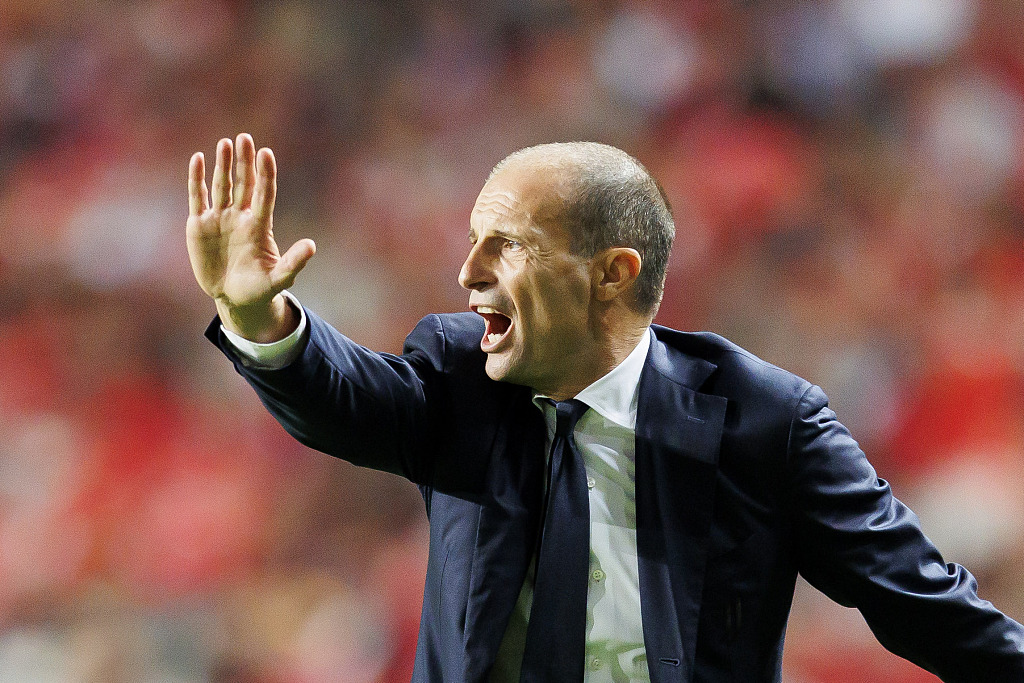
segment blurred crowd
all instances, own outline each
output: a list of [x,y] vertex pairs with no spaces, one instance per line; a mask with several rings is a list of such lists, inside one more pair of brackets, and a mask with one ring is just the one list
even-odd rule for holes
[[[879,471],[914,509],[948,560],[966,564],[980,579],[982,595],[1019,621],[1024,617],[1024,211],[1024,5],[1017,0],[287,0],[0,0],[0,681],[386,682],[409,680],[426,558],[425,514],[414,486],[307,450],[286,436],[202,333],[214,310],[192,279],[184,247],[186,164],[192,151],[211,153],[218,138],[245,131],[277,154],[280,177],[275,227],[281,247],[311,236],[320,248],[292,291],[356,341],[393,352],[421,315],[467,308],[455,276],[467,250],[468,213],[491,165],[516,148],[545,141],[585,139],[611,143],[637,156],[664,185],[674,207],[678,234],[659,323],[690,330],[711,329],[822,386]],[[787,636],[786,683],[924,682],[938,680],[883,651],[858,615],[800,584]]]

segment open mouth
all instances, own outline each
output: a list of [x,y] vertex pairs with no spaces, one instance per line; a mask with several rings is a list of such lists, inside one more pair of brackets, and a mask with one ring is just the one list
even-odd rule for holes
[[499,345],[506,336],[512,325],[510,317],[488,306],[476,306],[475,311],[484,318],[486,324],[484,334],[481,343],[481,349],[485,352],[491,352]]

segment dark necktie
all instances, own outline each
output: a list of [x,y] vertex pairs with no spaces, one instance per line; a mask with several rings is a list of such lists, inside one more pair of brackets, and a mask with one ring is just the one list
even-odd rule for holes
[[571,683],[582,681],[585,653],[586,610],[590,546],[590,522],[589,499],[584,462],[573,438],[574,427],[589,406],[574,399],[555,404],[557,419],[551,451],[547,501],[539,550],[532,606],[530,614],[520,679],[522,683]]

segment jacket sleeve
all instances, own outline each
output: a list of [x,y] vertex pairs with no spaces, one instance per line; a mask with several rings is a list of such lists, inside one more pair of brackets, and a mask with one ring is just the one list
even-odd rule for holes
[[429,484],[436,441],[434,432],[439,424],[433,413],[438,409],[438,376],[443,363],[445,341],[437,316],[426,316],[408,336],[402,356],[374,352],[353,342],[307,309],[310,336],[297,360],[277,370],[248,367],[227,342],[215,317],[205,335],[229,357],[275,419],[294,437],[307,446],[358,465],[398,474],[418,484]]
[[791,424],[788,451],[800,571],[811,584],[841,604],[858,608],[878,640],[888,649],[951,682],[1019,683],[1024,680],[1024,628],[977,596],[977,580],[962,566],[945,562],[936,547],[924,535],[915,514],[892,495],[889,485],[878,477],[857,444],[829,407],[826,395],[814,385],[799,400]]

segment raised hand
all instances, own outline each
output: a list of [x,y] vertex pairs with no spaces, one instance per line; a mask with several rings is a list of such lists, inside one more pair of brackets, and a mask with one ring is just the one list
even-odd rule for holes
[[[294,329],[298,319],[279,292],[289,287],[316,250],[311,239],[299,240],[281,255],[274,238],[272,222],[276,191],[276,164],[272,150],[263,147],[257,155],[251,135],[240,133],[233,148],[231,140],[224,138],[218,142],[211,192],[206,186],[204,155],[198,151],[190,160],[188,181],[189,215],[186,225],[187,246],[194,274],[202,290],[215,300],[223,324],[229,329],[253,341],[266,342],[282,338]],[[234,183],[232,177],[233,156],[234,160]]]

